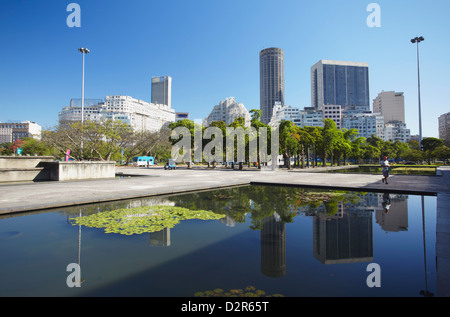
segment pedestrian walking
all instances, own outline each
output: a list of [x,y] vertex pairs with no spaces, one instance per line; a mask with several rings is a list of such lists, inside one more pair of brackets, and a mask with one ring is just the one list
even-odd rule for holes
[[383,183],[388,184],[388,180],[390,167],[389,162],[386,156],[385,156],[383,161],[381,162],[382,172],[383,177],[382,180]]

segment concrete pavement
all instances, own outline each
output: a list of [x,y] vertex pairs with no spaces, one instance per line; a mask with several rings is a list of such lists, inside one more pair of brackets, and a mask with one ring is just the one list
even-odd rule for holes
[[389,192],[393,193],[398,192],[414,194],[435,195],[439,193],[448,194],[450,183],[450,168],[443,168],[441,175],[431,176],[397,175],[390,176],[388,185],[381,183],[381,175],[359,174],[316,173],[314,172],[293,170],[289,171],[280,169],[276,171],[251,169],[246,170],[214,169],[198,168],[188,169],[181,167],[174,170],[165,170],[161,167],[142,168],[134,167],[120,167],[116,170],[124,176],[111,179],[104,179],[81,181],[71,181],[0,184],[0,214],[14,213],[68,206],[136,198],[159,195],[171,194],[233,186],[256,184],[294,186],[302,186],[365,191]]

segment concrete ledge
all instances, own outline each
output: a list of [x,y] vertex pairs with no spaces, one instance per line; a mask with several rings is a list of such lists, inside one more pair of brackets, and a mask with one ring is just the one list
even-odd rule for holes
[[35,181],[43,181],[48,180],[48,175],[47,171],[42,167],[37,167],[35,168],[26,168],[4,169],[0,169],[0,183],[7,182],[14,182]]
[[0,156],[0,169],[18,169],[33,168],[38,166],[40,162],[45,161],[53,161],[55,157],[49,156]]
[[38,165],[47,169],[49,176],[49,180],[59,181],[74,180],[100,179],[105,178],[115,178],[115,161],[102,161],[94,162],[90,161],[74,162],[75,161],[67,162],[55,161],[49,162],[43,161]]

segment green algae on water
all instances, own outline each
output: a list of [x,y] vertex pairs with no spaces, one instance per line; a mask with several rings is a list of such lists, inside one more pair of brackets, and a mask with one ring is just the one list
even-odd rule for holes
[[218,214],[211,211],[203,210],[192,210],[182,207],[157,205],[155,206],[149,206],[133,208],[125,208],[116,210],[97,213],[86,216],[70,218],[72,225],[82,225],[93,228],[104,228],[105,233],[115,233],[129,235],[155,232],[160,231],[166,228],[172,228],[183,220],[195,219],[204,220],[211,220],[224,218],[225,214]]

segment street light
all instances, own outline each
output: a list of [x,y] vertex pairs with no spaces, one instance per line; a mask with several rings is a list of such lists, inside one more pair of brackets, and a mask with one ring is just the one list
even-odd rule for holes
[[424,39],[421,35],[420,37],[416,37],[412,39],[411,38],[411,43],[417,43],[417,60],[418,80],[418,97],[419,117],[419,149],[422,150],[422,132],[421,113],[421,107],[420,88],[420,79],[419,60],[419,43],[425,40]]
[[79,48],[78,51],[82,53],[83,57],[83,61],[82,76],[82,89],[81,108],[81,122],[83,125],[84,119],[84,72],[85,58],[85,54],[89,53],[90,51],[89,49],[85,48]]

